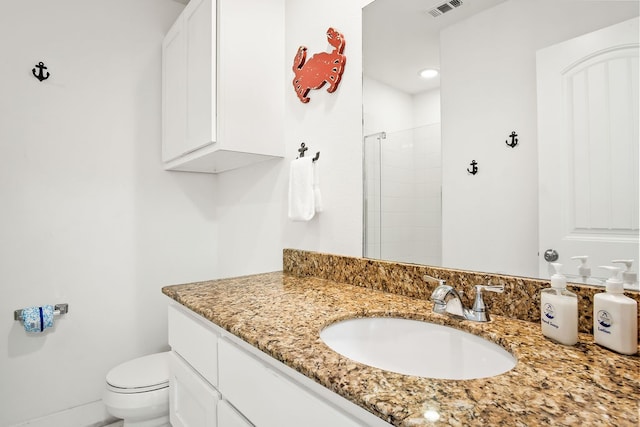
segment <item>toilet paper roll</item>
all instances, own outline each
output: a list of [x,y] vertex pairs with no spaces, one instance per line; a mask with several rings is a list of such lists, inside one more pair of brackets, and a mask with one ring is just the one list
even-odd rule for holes
[[38,333],[42,332],[46,329],[52,327],[54,322],[54,308],[51,304],[39,307],[30,307],[22,309],[22,319],[25,331],[33,333]]
[[46,305],[41,307],[42,309],[42,330],[44,331],[45,329],[53,327],[54,319],[54,306],[50,305]]

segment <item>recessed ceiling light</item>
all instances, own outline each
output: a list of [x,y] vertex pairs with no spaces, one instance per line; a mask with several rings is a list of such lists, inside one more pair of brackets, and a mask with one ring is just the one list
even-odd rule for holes
[[422,78],[426,79],[430,79],[435,77],[439,74],[438,70],[429,68],[428,69],[424,69],[419,72],[419,74]]

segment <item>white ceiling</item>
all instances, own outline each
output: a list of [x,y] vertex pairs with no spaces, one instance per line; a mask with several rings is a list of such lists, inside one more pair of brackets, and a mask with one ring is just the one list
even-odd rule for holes
[[[375,0],[363,9],[363,60],[364,74],[379,81],[409,94],[414,94],[438,87],[440,83],[439,77],[427,81],[418,76],[419,71],[427,67],[439,69],[439,32],[447,26],[467,18],[472,15],[507,0],[461,0],[463,5],[435,18],[426,12],[446,2],[443,0]],[[173,0],[186,5],[190,0]]]
[[439,77],[431,80],[426,80],[419,77],[418,72],[425,68],[440,68],[439,57],[439,33],[444,28],[483,10],[505,1],[506,0],[462,0],[462,5],[438,17],[434,17],[427,12],[446,0],[376,0],[363,9],[363,71],[365,75],[409,94],[414,94],[439,87],[440,81]]

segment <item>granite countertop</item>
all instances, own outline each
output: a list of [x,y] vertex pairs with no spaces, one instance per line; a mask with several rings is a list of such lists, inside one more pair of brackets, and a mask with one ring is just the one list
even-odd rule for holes
[[[639,426],[638,411],[640,391],[640,357],[619,355],[594,344],[592,335],[580,334],[580,341],[574,348],[555,344],[543,337],[538,324],[494,315],[490,323],[474,323],[432,313],[432,304],[427,301],[313,277],[300,277],[286,273],[276,272],[257,275],[165,287],[163,293],[278,360],[396,426],[436,425],[496,425],[525,426],[541,425]],[[468,380],[439,380],[402,375],[367,366],[353,361],[334,352],[321,341],[318,333],[323,327],[342,319],[379,315],[412,318],[450,326],[482,336],[504,347],[519,360],[514,370],[491,378]],[[440,419],[435,423],[425,420],[423,415],[428,409],[440,413]]]

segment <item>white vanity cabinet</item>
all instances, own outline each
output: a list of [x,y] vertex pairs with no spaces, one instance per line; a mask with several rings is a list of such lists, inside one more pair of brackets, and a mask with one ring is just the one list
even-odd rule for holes
[[170,371],[170,417],[173,427],[300,427],[324,427],[328,426],[351,427],[390,426],[384,421],[262,352],[235,336],[178,304],[170,304],[169,309],[169,343],[172,348]]
[[191,0],[165,36],[162,47],[162,159],[167,170],[215,173],[233,169],[284,155],[284,98],[285,94],[284,43],[284,0]]

